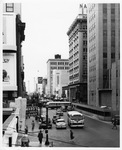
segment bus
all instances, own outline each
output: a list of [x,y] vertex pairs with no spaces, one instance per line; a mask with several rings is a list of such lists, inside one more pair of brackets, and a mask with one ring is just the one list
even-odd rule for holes
[[83,114],[77,111],[71,111],[67,112],[67,118],[68,116],[67,121],[69,126],[72,127],[84,127],[84,121],[85,119]]

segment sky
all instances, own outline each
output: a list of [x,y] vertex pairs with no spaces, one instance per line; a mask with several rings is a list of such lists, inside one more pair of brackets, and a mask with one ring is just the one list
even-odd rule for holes
[[47,73],[47,63],[48,59],[53,59],[55,54],[60,54],[62,59],[68,59],[69,55],[69,48],[67,32],[69,28],[77,16],[79,12],[79,4],[81,4],[84,2],[81,0],[33,0],[29,1],[25,0],[27,1],[22,1],[21,15],[22,22],[26,22],[25,33],[25,41],[22,42],[22,54],[24,57],[24,65],[25,79],[27,91],[32,92],[33,92],[35,87],[34,85],[34,81],[38,76],[45,77],[46,77]]

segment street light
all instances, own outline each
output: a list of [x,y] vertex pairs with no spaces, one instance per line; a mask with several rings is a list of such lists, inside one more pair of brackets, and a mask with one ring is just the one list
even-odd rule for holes
[[46,134],[46,138],[45,145],[49,145],[48,134],[48,106],[46,106],[46,128],[45,132]]

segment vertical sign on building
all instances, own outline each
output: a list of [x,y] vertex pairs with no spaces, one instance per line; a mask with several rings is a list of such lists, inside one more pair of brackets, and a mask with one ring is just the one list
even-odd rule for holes
[[42,79],[42,77],[38,77],[38,84],[42,84],[43,77]]

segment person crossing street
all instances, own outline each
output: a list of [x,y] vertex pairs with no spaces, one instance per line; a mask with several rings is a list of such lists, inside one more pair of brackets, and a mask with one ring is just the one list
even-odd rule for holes
[[35,123],[33,119],[31,124],[32,126],[32,131],[34,131],[35,125]]

